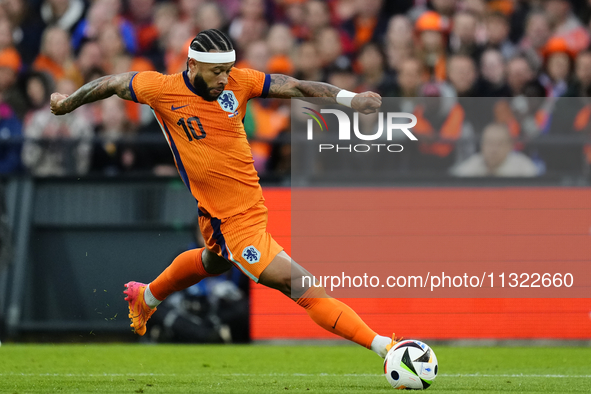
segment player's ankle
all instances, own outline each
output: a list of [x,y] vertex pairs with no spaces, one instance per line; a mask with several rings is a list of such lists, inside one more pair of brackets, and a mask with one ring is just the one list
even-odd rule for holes
[[157,299],[152,293],[150,290],[149,284],[145,289],[144,294],[144,301],[148,307],[152,309],[156,308],[162,301]]
[[370,349],[380,356],[380,357],[385,358],[387,353],[387,351],[386,346],[390,344],[392,340],[391,339],[391,338],[379,335],[376,335],[372,341]]

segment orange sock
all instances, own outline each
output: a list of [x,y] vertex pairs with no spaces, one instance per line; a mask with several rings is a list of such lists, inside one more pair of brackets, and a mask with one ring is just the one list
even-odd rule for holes
[[217,276],[206,272],[202,261],[202,253],[205,248],[200,248],[184,252],[175,258],[171,265],[164,270],[156,279],[149,284],[150,291],[155,298],[161,301],[173,293],[187,288],[197,283],[206,277]]
[[346,339],[350,340],[369,349],[373,340],[377,334],[367,326],[359,316],[348,306],[340,301],[326,295],[324,288],[320,287],[312,287],[305,292],[302,297],[298,299],[297,304],[303,307],[311,318],[315,322],[323,328]]

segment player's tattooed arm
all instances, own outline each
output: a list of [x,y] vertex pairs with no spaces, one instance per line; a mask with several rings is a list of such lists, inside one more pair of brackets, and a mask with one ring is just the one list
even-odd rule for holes
[[280,74],[271,74],[271,82],[268,95],[269,98],[281,98],[304,97],[320,97],[329,99],[332,103],[336,103],[336,96],[341,89],[329,84],[320,82],[298,80],[292,77]]
[[85,104],[90,103],[107,98],[115,94],[123,99],[132,100],[132,97],[129,85],[132,78],[136,72],[129,72],[120,74],[104,76],[88,83],[84,85],[71,95],[67,95],[59,93],[52,93],[50,105],[52,113],[56,115],[62,115],[68,113]]
[[[340,88],[326,83],[310,81],[301,81],[289,76],[278,74],[271,74],[271,81],[268,96],[270,98],[289,98],[306,97],[323,98],[327,104],[337,104],[336,97],[341,90]],[[365,92],[355,95],[351,102],[351,106],[354,110],[364,114],[370,114],[378,111],[382,104],[382,99],[380,95],[374,92]]]

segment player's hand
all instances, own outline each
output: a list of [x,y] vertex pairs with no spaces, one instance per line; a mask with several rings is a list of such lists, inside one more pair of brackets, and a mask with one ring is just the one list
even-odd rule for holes
[[69,95],[58,93],[54,93],[51,95],[50,104],[51,112],[56,115],[63,115],[69,112],[65,107],[64,103],[63,103],[65,99],[69,97]]
[[372,92],[365,92],[356,95],[352,100],[351,105],[354,110],[363,114],[369,114],[374,113],[378,111],[382,104],[382,97],[378,93]]

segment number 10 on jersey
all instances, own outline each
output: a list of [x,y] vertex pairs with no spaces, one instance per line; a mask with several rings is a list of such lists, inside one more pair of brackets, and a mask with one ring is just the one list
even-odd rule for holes
[[[180,118],[176,125],[181,125],[185,132],[189,141],[192,141],[193,139],[198,140],[202,139],[206,137],[206,133],[198,117],[189,117],[185,123],[185,118]],[[196,123],[199,130],[200,134],[197,133],[192,123]]]

